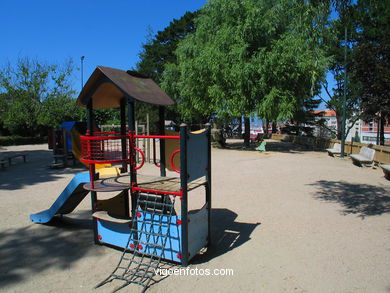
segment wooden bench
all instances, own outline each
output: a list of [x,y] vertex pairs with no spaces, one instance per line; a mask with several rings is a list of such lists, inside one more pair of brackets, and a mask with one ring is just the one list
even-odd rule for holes
[[9,166],[11,165],[12,159],[19,157],[22,157],[23,158],[23,162],[26,163],[26,154],[12,154],[14,155],[7,156],[8,160]]
[[389,181],[390,179],[390,164],[386,164],[388,165],[380,165],[380,166],[382,169],[384,173],[386,179],[387,178]]
[[8,162],[8,164],[10,167],[12,163],[12,159],[20,157],[23,158],[23,162],[26,163],[26,154],[13,154],[11,155],[7,155],[0,159],[0,163],[1,167],[5,167],[5,163]]
[[339,143],[334,143],[333,148],[327,149],[326,150],[328,153],[328,155],[334,157],[334,155],[341,154],[341,144]]
[[373,164],[373,162],[375,154],[375,150],[367,147],[363,146],[360,151],[359,154],[353,154],[349,156],[351,157],[353,164],[360,166],[371,165]]

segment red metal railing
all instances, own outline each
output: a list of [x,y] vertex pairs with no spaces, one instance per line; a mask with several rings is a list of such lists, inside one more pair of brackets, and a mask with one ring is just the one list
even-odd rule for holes
[[[111,132],[94,132],[94,136],[88,135],[80,136],[81,142],[81,146],[82,156],[81,161],[88,164],[121,163],[125,162],[134,166],[135,170],[140,169],[144,164],[145,160],[145,156],[143,151],[135,146],[135,140],[144,138],[151,139],[175,139],[179,140],[181,136],[151,135],[137,135],[130,131],[127,134],[123,135],[117,132],[109,131]],[[176,150],[170,157],[170,161],[172,168],[177,172],[181,172],[174,166],[173,161],[174,157],[180,150]],[[141,157],[141,161],[137,167],[135,157],[137,151]],[[154,149],[154,156],[153,160],[157,166],[159,166],[156,161],[155,148]]]
[[[148,135],[135,135],[133,131],[129,131],[127,134],[123,135],[117,132],[95,132],[93,136],[91,135],[80,136],[82,156],[81,161],[90,164],[91,187],[94,188],[94,164],[117,163],[123,163],[130,164],[136,170],[140,169],[145,164],[145,157],[144,153],[141,149],[137,148],[135,143],[136,139],[148,138],[149,139],[175,139],[179,140],[180,136]],[[182,197],[182,191],[174,191],[152,190],[146,189],[132,185],[131,187],[133,192],[156,192],[162,194],[168,194]],[[174,156],[180,152],[180,150],[175,150],[170,157],[170,163],[172,167],[176,172],[181,173],[174,165]],[[137,163],[136,157],[137,151],[141,157],[141,161]],[[157,166],[156,161],[155,150],[154,151],[154,161]]]
[[[146,138],[153,139],[153,163],[158,167],[160,167],[160,164],[157,163],[156,156],[156,151],[155,140],[158,139],[174,139],[179,140],[180,138],[180,136],[175,136],[157,135],[134,135],[134,137],[135,139],[140,138]],[[170,158],[170,162],[172,169],[178,173],[180,173],[180,169],[179,171],[174,165],[174,161],[173,163],[174,157],[180,150],[177,150],[173,152]],[[143,155],[141,150],[139,150],[141,154],[142,155]]]
[[122,135],[116,132],[95,132],[93,136],[86,135],[80,137],[81,141],[81,145],[82,157],[81,161],[85,163],[92,164],[114,163],[131,162],[127,153],[127,149],[122,147],[130,144],[130,136],[126,135]]

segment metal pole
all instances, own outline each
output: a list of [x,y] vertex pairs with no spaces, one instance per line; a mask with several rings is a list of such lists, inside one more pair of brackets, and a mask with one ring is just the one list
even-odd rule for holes
[[81,56],[81,88],[82,90],[84,85],[83,78],[83,65],[85,56]]
[[[90,97],[90,99],[87,105],[87,134],[93,136],[93,126],[94,122],[93,109],[93,104],[92,97]],[[96,191],[91,191],[91,199],[92,213],[94,213],[97,209],[97,195]],[[98,239],[97,221],[94,217],[93,220],[93,224],[94,240],[95,244],[99,244],[100,243]],[[91,186],[93,186],[92,181],[96,180],[95,166],[94,164],[90,164],[89,169],[90,167],[90,174]]]
[[180,163],[181,161],[180,170],[180,178],[182,194],[181,203],[181,218],[182,222],[181,229],[181,234],[182,238],[181,240],[182,256],[181,263],[184,267],[188,265],[188,208],[187,185],[188,178],[187,169],[187,124],[180,124]]
[[[147,162],[150,163],[150,139],[147,139],[147,144],[146,148],[147,152]],[[149,113],[147,113],[146,116],[146,134],[149,135],[150,135],[149,126]]]
[[211,234],[211,225],[212,217],[211,219],[212,206],[211,193],[212,189],[211,172],[211,124],[207,122],[206,127],[208,144],[207,149],[208,147],[208,155],[207,153],[208,160],[206,178],[206,201],[208,213],[208,226],[207,243],[207,247],[210,247],[212,243]]
[[[127,104],[128,110],[128,131],[135,133],[135,107],[134,102],[129,99],[128,100]],[[136,211],[137,193],[135,193],[131,192],[131,205],[132,217],[135,218],[136,216]],[[133,165],[131,163],[130,165],[129,171],[130,173],[130,183],[132,184],[136,184],[137,182],[136,171]],[[132,149],[134,144],[134,141],[130,141],[131,146],[130,147],[128,156],[133,156],[132,160],[133,159],[135,159],[134,154]]]
[[[161,177],[165,177],[166,175],[166,171],[165,166],[166,168],[165,151],[165,141],[164,139],[160,139],[160,175]],[[159,106],[159,134],[161,135],[165,135],[165,111],[164,106]]]
[[343,112],[342,119],[342,128],[341,147],[341,153],[340,158],[344,158],[345,141],[346,115],[346,99],[347,79],[347,27],[345,27],[345,41],[344,60],[344,80],[343,97],[343,101],[342,114]]
[[[120,133],[122,137],[121,142],[122,155],[122,159],[126,159],[128,155],[127,152],[127,139],[123,137],[126,135],[126,100],[124,99],[123,98],[120,102],[120,119],[121,123],[120,128]],[[121,173],[124,173],[128,171],[127,168],[127,162],[123,162],[122,165]]]

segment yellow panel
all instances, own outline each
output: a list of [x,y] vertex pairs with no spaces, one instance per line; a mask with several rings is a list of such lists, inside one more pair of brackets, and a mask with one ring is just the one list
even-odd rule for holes
[[[180,140],[174,139],[166,139],[165,142],[165,154],[166,168],[171,171],[173,171],[173,170],[170,163],[170,159],[173,152],[177,150],[180,150]],[[176,169],[180,170],[180,153],[177,153],[175,156],[173,161],[176,168]],[[181,133],[170,130],[165,130],[165,135],[172,136],[179,136],[180,134]]]
[[[98,174],[99,172],[99,178],[103,179],[104,178],[108,178],[115,177],[119,176],[120,172],[119,168],[117,167],[104,167],[102,168],[97,169]],[[102,165],[101,163],[100,165]]]
[[120,105],[120,101],[123,97],[123,93],[113,84],[108,82],[101,85],[100,85],[92,97],[93,99],[93,108],[96,109],[115,108],[119,106]]
[[126,196],[127,190],[126,192],[122,192],[120,193],[116,196],[112,198],[104,200],[97,200],[96,206],[97,210],[103,210],[108,212],[108,213],[122,217],[126,217],[126,207],[125,202],[126,204],[124,197]]
[[[74,127],[69,133],[71,134],[72,146],[72,152],[75,158],[79,160],[81,162],[81,151],[80,134]],[[96,164],[95,167],[97,169],[109,167],[113,166],[110,164]],[[89,164],[85,163],[82,162],[86,167],[89,167]]]

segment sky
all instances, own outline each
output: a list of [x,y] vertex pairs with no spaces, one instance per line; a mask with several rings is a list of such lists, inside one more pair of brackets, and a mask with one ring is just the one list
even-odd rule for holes
[[[85,56],[83,64],[84,84],[98,65],[126,70],[135,68],[142,45],[147,41],[147,37],[151,32],[154,34],[168,26],[173,19],[178,19],[188,11],[194,11],[199,9],[208,1],[204,0],[145,0],[141,1],[123,0],[77,0],[34,0],[0,0],[0,67],[9,62],[13,64],[20,58],[27,57],[51,64],[61,64],[71,57],[77,69],[72,76],[74,90],[81,91],[81,56]],[[325,105],[321,104],[320,109],[325,109]]]
[[[169,0],[165,1],[151,0],[136,1],[130,0],[77,0],[33,0],[0,0],[0,67],[9,62],[12,64],[16,62],[18,58],[28,57],[52,64],[64,63],[66,59],[72,58],[77,68],[81,67],[81,56],[85,56],[83,69],[84,83],[98,65],[126,70],[135,68],[142,44],[146,42],[148,34],[152,31],[153,35],[167,26],[174,18],[178,19],[188,11],[196,11],[205,4],[207,0]],[[81,71],[77,70],[73,74],[74,87],[78,92],[81,88]]]

